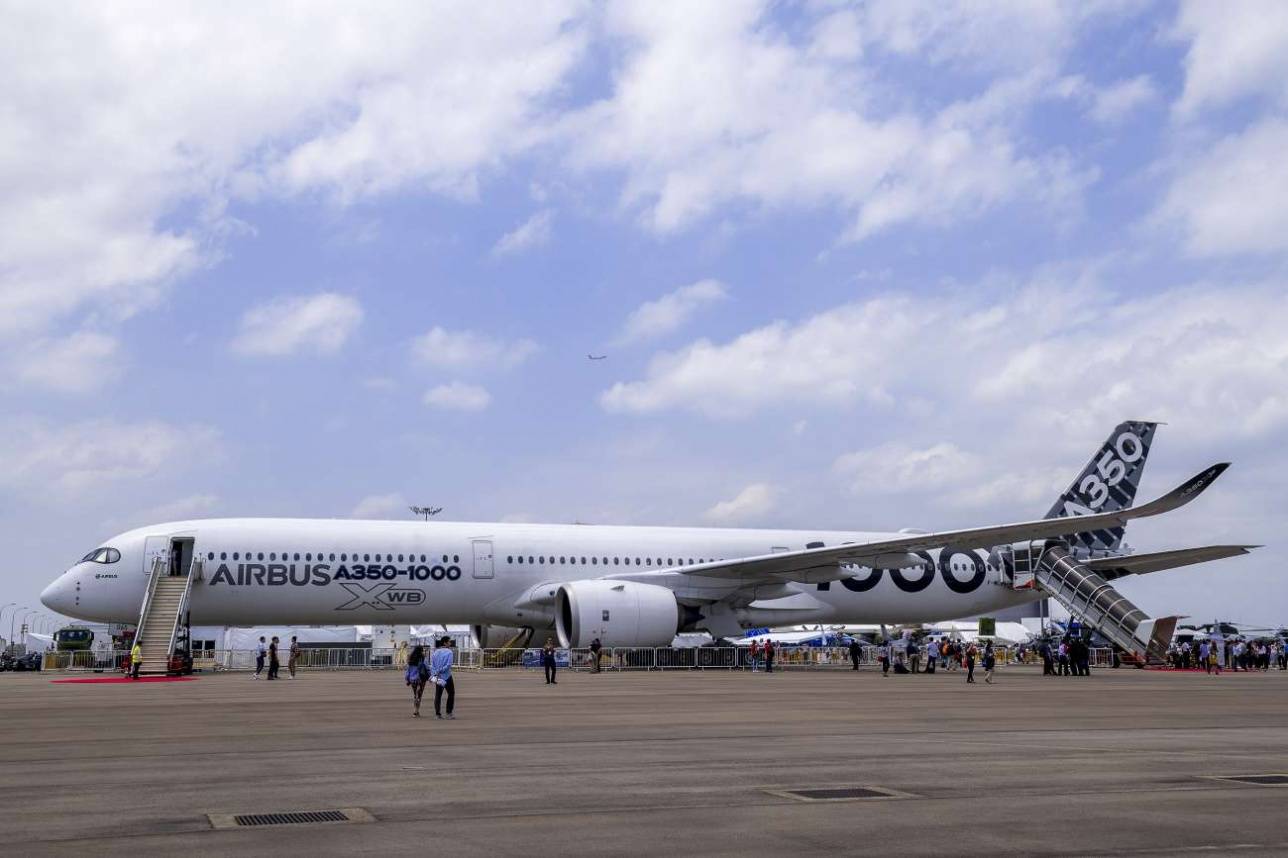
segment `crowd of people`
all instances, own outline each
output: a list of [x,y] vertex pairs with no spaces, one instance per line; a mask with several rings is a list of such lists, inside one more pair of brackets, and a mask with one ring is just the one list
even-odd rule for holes
[[1196,642],[1184,641],[1172,644],[1167,651],[1168,662],[1176,669],[1201,669],[1209,673],[1219,673],[1224,669],[1234,671],[1269,671],[1274,664],[1280,670],[1288,670],[1288,647],[1284,639],[1256,639],[1248,640],[1236,637],[1230,640],[1217,640],[1201,639]]
[[[886,639],[876,646],[877,661],[884,677],[894,674],[935,674],[937,670],[952,672],[964,669],[967,683],[975,683],[974,672],[977,663],[985,671],[985,682],[991,684],[994,678],[997,656],[993,641],[987,640],[982,644],[960,640],[931,638],[923,642],[907,639],[895,642]],[[847,647],[853,670],[858,670],[863,658],[863,644],[856,638],[850,638]]]
[[1091,649],[1087,642],[1079,636],[1066,635],[1054,647],[1050,642],[1042,641],[1036,649],[1043,662],[1043,675],[1078,676],[1090,676],[1090,665]]
[[[985,684],[994,682],[997,654],[991,639],[983,642],[932,638],[922,641],[907,639],[896,641],[884,640],[875,647],[876,657],[883,675],[963,671],[966,683],[974,684],[977,665],[983,669]],[[1273,662],[1281,670],[1288,670],[1288,648],[1283,640],[1234,640],[1226,643],[1223,654],[1208,640],[1171,645],[1167,654],[1174,667],[1214,670],[1269,670]],[[426,655],[424,646],[416,645],[406,660],[405,684],[412,690],[413,716],[419,718],[425,686],[434,684],[434,709],[436,718],[455,719],[455,686],[452,674],[454,640],[447,635],[435,640],[432,653]],[[1022,646],[1017,656],[1023,662],[1026,652],[1037,654],[1042,660],[1044,676],[1090,676],[1091,647],[1083,637],[1070,634],[1055,642],[1042,641],[1032,650]],[[746,651],[750,671],[772,673],[781,645],[770,639],[752,641]],[[255,676],[259,676],[267,659],[269,680],[278,677],[277,637],[266,646],[261,636]],[[546,684],[557,684],[557,645],[548,637],[539,653]],[[864,643],[852,637],[845,644],[855,671],[865,659]],[[601,643],[597,638],[591,646],[590,672],[600,672]],[[291,638],[290,672],[293,679],[299,644]]]
[[[280,659],[279,648],[280,642],[278,636],[272,636],[271,641],[266,643],[266,636],[260,636],[256,651],[256,667],[251,679],[258,679],[265,674],[265,665],[267,661],[267,672],[265,676],[266,680],[275,680],[280,678]],[[287,666],[289,678],[293,680],[297,675],[297,666],[300,654],[300,647],[297,636],[292,636],[289,645]]]

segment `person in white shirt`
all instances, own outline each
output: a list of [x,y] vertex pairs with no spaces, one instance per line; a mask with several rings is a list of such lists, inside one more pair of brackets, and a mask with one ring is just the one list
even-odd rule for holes
[[259,679],[264,667],[267,651],[265,636],[260,636],[257,646],[256,655],[256,666],[254,674],[252,676],[253,679]]

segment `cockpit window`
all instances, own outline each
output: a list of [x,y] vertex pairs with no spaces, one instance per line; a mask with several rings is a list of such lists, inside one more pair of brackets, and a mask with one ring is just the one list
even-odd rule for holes
[[102,547],[94,550],[87,554],[80,562],[92,562],[104,564],[111,564],[119,561],[121,557],[120,553],[117,549],[108,547]]

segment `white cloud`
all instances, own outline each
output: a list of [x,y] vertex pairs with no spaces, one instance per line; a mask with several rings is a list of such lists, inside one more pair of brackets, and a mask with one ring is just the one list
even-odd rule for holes
[[434,367],[454,369],[476,368],[485,369],[510,369],[520,365],[539,350],[537,343],[530,339],[504,340],[467,330],[451,331],[437,326],[412,341],[412,354],[421,362]]
[[211,494],[195,494],[151,507],[138,513],[133,517],[135,525],[184,520],[208,516],[219,504],[218,496]]
[[681,287],[657,299],[640,305],[629,315],[617,340],[620,343],[627,344],[660,337],[673,332],[683,326],[699,311],[705,307],[723,300],[728,297],[728,290],[721,282],[710,279],[706,279]]
[[1288,288],[1282,283],[1176,288],[1142,296],[1106,291],[1075,277],[1051,274],[1020,290],[878,297],[834,308],[794,324],[775,322],[721,344],[703,340],[653,359],[643,379],[614,384],[600,399],[608,411],[647,413],[684,409],[724,418],[766,409],[860,409],[889,417],[918,411],[918,402],[935,402],[936,413],[971,415],[971,409],[1006,409],[1020,425],[1066,424],[1070,429],[1111,425],[1128,416],[1186,420],[1195,436],[1210,433],[1261,435],[1288,427],[1288,395],[1282,382],[1288,362]]
[[194,461],[208,461],[218,450],[218,434],[211,428],[201,425],[182,426],[159,421],[127,422],[108,420],[56,423],[34,418],[16,418],[0,423],[0,483],[40,490],[49,489],[65,495],[104,495],[122,483],[150,480],[169,466]]
[[1121,81],[1096,91],[1093,102],[1089,110],[1089,115],[1098,122],[1111,123],[1120,121],[1150,102],[1157,98],[1157,92],[1150,78],[1146,74]]
[[231,349],[240,354],[254,356],[280,356],[301,353],[328,354],[338,351],[364,318],[361,304],[352,297],[334,293],[319,294],[275,299],[248,310],[241,319],[239,332],[232,342]]
[[1187,0],[1182,6],[1174,28],[1175,36],[1190,43],[1185,62],[1185,87],[1175,107],[1180,116],[1192,117],[1203,109],[1224,106],[1246,97],[1263,96],[1288,107],[1288,5],[1272,0],[1264,2],[1214,3],[1203,0]]
[[651,361],[646,380],[614,384],[600,399],[609,411],[649,412],[684,406],[712,415],[737,414],[775,402],[848,402],[861,398],[880,403],[889,399],[881,381],[892,350],[900,348],[916,335],[920,325],[909,298],[886,297],[825,312],[795,326],[781,321],[747,332],[724,346],[702,338],[681,351],[658,355]]
[[513,230],[505,234],[497,241],[492,250],[493,255],[500,256],[513,254],[547,244],[551,236],[553,216],[553,210],[546,209],[536,213]]
[[388,519],[396,517],[404,517],[410,506],[400,493],[389,493],[391,494],[371,495],[363,498],[357,503],[349,514],[349,518],[362,519]]
[[[1035,97],[1039,89],[1022,78],[1043,78],[1059,58],[1046,55],[1038,70],[1024,64],[1019,84],[1005,80],[978,98],[915,113],[899,95],[897,81],[880,79],[852,61],[860,50],[844,51],[844,42],[873,24],[869,21],[821,21],[813,44],[798,44],[773,24],[761,3],[723,3],[712,5],[626,5],[612,7],[607,28],[627,49],[612,94],[568,120],[571,164],[588,169],[620,169],[627,175],[621,203],[657,233],[676,232],[736,202],[767,208],[838,208],[852,219],[846,237],[858,240],[899,223],[939,224],[974,215],[1022,194],[1040,203],[1063,207],[1079,195],[1086,171],[1075,169],[1063,155],[1025,155],[1008,125],[1020,104]],[[929,38],[945,56],[1015,55],[1017,23],[1041,17],[1038,31],[1056,33],[1023,44],[1058,54],[1071,39],[1081,17],[1058,5],[1044,4],[1040,15],[1029,14],[1028,4],[997,4],[986,17],[972,4],[962,4],[932,32],[907,34],[916,16],[890,24],[879,46],[911,49]],[[988,45],[976,44],[988,32]]]
[[16,347],[11,351],[7,361],[12,378],[22,385],[67,393],[85,393],[100,389],[108,382],[118,377],[121,371],[120,344],[115,337],[91,331],[81,331],[62,338],[40,338]]
[[1056,81],[1052,88],[1054,94],[1067,98],[1074,98],[1084,105],[1086,113],[1093,120],[1106,125],[1120,122],[1158,98],[1158,93],[1150,76],[1144,75],[1123,79],[1102,87],[1093,85],[1080,75],[1071,75]]
[[718,502],[707,510],[704,517],[710,522],[724,525],[745,524],[762,520],[774,509],[776,494],[774,488],[765,483],[754,483],[745,487],[732,499]]
[[483,387],[456,381],[447,384],[436,386],[425,393],[423,400],[426,405],[437,408],[469,412],[481,411],[487,408],[491,401],[491,395]]
[[219,242],[231,224],[228,202],[319,191],[341,202],[410,186],[465,197],[475,194],[480,175],[541,141],[548,101],[582,52],[585,36],[577,2],[526,3],[522,15],[469,3],[439,2],[408,9],[391,3],[363,8],[321,1],[301,8],[166,6],[163,15],[144,7],[95,5],[72,17],[46,5],[7,9],[6,29],[23,35],[0,53],[0,196],[0,339],[41,332],[59,320],[92,312],[117,321],[154,304],[175,279],[217,258]]
[[1288,120],[1264,119],[1243,132],[1228,136],[1205,148],[1181,166],[1154,218],[1180,226],[1189,252],[1199,257],[1239,253],[1281,253],[1288,250],[1288,171],[1284,165],[1284,153],[1288,151]]
[[951,442],[941,442],[925,448],[914,448],[902,442],[892,442],[876,448],[848,453],[838,458],[834,464],[835,471],[848,477],[856,489],[877,494],[906,492],[912,490],[934,491],[959,485],[979,474],[980,463],[976,457],[963,451]]
[[1071,47],[1080,26],[1088,19],[1116,10],[1106,3],[1062,3],[1055,0],[958,0],[906,0],[894,3],[874,3],[863,6],[858,28],[868,45],[887,52],[975,70],[1008,71],[1024,70],[1052,62]]

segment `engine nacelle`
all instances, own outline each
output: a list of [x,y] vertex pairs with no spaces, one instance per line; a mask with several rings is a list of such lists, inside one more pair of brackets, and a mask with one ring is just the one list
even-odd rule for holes
[[556,631],[563,647],[585,648],[597,637],[604,647],[647,647],[666,646],[673,640],[682,623],[682,611],[672,591],[664,587],[627,581],[585,580],[560,584],[556,597]]

